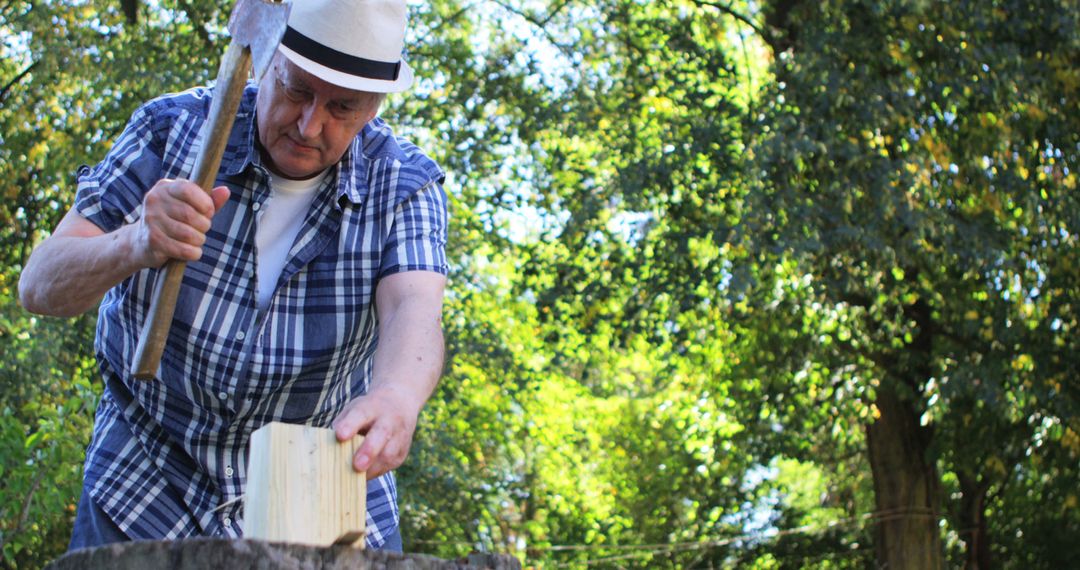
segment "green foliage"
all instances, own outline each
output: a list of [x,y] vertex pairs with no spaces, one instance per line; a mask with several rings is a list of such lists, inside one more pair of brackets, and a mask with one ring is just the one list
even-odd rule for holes
[[209,43],[196,38],[190,25],[177,24],[202,9],[207,22],[223,18],[216,5],[161,5],[159,11],[147,12],[148,23],[135,29],[124,26],[115,3],[58,2],[44,3],[15,1],[0,7],[0,128],[0,312],[0,554],[3,567],[38,568],[67,549],[75,508],[82,489],[82,466],[100,387],[93,355],[93,314],[70,320],[43,319],[30,316],[17,305],[15,289],[21,267],[35,242],[53,228],[71,203],[75,168],[100,157],[136,105],[162,91],[184,88],[207,75],[207,54],[217,52]]
[[[794,342],[780,329],[767,343],[798,349],[790,364],[811,361],[829,371],[857,367],[855,396],[872,405],[875,390],[892,390],[911,402],[933,434],[931,450],[941,467],[954,474],[961,497],[1006,496],[1036,468],[1030,459],[1048,452],[1076,419],[1076,397],[1062,380],[1075,372],[1062,369],[1073,349],[1068,330],[1077,314],[1059,300],[1076,297],[1075,278],[1051,269],[1076,256],[1078,228],[1075,167],[1078,147],[1074,73],[1062,67],[1080,48],[1074,6],[1047,2],[876,5],[841,2],[828,4],[794,3],[785,28],[791,51],[780,61],[766,116],[755,131],[763,173],[749,199],[742,243],[757,255],[794,261],[806,283],[798,298],[777,300],[766,293],[747,309],[751,319],[779,317],[802,331]],[[948,507],[960,541],[971,541],[972,521],[998,508],[964,512],[969,503],[957,501]],[[991,517],[990,536],[1002,537],[1019,531],[1005,517]],[[835,313],[845,326],[807,326],[807,315]],[[806,426],[802,411],[785,415],[785,423]],[[1026,556],[997,542],[1002,559]]]
[[4,289],[0,300],[0,381],[3,397],[0,414],[0,565],[7,567],[39,567],[66,548],[77,501],[82,487],[82,462],[99,390],[92,382],[97,370],[90,353],[92,329],[85,318],[82,323],[52,322],[32,318],[14,303],[10,289]]

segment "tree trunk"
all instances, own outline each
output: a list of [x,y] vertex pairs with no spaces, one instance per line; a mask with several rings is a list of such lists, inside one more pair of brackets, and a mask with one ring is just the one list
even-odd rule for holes
[[324,547],[246,539],[193,538],[173,541],[138,541],[118,543],[72,551],[49,563],[45,570],[140,570],[151,569],[190,570],[246,568],[268,570],[521,570],[521,563],[514,556],[477,553],[457,561],[445,560],[422,554],[405,554],[341,546]]
[[991,566],[991,557],[985,509],[988,487],[986,483],[979,482],[976,478],[964,473],[958,473],[958,477],[961,493],[959,521],[962,527],[959,531],[960,536],[966,545],[966,551],[965,570],[989,570]]
[[943,549],[938,521],[940,499],[938,474],[934,465],[927,457],[929,438],[910,401],[901,397],[896,388],[886,383],[879,390],[876,405],[881,415],[867,430],[868,449],[874,484],[877,513],[875,535],[878,567],[889,570],[934,570],[943,568]]

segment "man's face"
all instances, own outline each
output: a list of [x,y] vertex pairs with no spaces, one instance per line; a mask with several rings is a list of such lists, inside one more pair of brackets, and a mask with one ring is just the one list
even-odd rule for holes
[[339,161],[356,135],[376,114],[382,99],[379,94],[351,90],[328,83],[304,71],[279,54],[261,81],[256,105],[259,140],[266,152],[264,157],[271,171],[286,178],[303,179],[313,176]]

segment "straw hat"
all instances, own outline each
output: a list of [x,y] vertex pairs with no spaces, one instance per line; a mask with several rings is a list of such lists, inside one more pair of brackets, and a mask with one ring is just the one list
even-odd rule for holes
[[291,9],[287,28],[279,49],[291,62],[308,72],[334,85],[361,91],[388,93],[405,91],[413,82],[413,71],[402,58],[407,15],[405,0],[295,0]]

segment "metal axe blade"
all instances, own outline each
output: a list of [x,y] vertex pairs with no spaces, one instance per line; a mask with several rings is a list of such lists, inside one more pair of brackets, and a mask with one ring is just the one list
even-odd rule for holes
[[260,79],[267,70],[287,27],[287,21],[291,6],[291,2],[270,0],[239,0],[231,15],[228,27],[233,41],[248,48],[251,54],[251,64],[255,79]]

